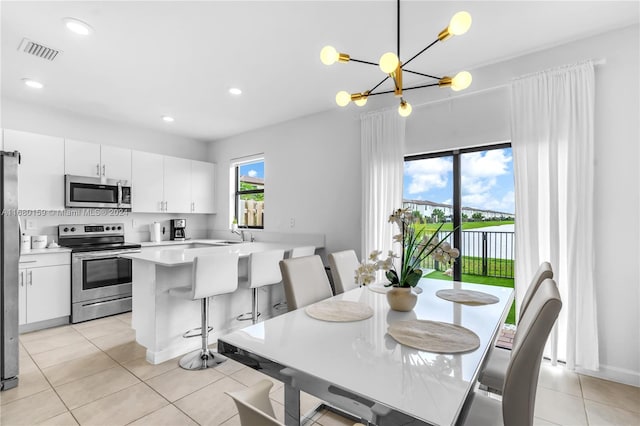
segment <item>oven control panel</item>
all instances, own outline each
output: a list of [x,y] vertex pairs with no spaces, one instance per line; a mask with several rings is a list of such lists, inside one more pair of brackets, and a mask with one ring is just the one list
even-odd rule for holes
[[60,237],[69,236],[80,237],[85,236],[124,235],[124,223],[109,223],[107,224],[73,224],[59,225],[58,234]]

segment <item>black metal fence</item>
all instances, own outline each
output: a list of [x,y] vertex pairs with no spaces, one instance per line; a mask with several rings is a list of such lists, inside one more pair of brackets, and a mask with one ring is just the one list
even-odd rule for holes
[[[515,255],[514,232],[472,231],[462,231],[462,238],[460,250],[461,254],[459,261],[462,265],[462,273],[467,274],[506,278],[514,278],[514,263]],[[422,267],[445,271],[451,267],[447,264],[442,264],[429,257],[423,262]],[[441,231],[437,234],[439,239],[444,238],[449,231]],[[444,240],[453,246],[453,234]]]

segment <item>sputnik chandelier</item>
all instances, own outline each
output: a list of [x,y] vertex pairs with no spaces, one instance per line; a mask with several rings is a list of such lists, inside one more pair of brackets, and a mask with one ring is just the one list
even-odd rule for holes
[[[447,76],[439,77],[410,70],[404,67],[438,42],[444,41],[455,35],[461,35],[467,32],[471,25],[472,19],[468,12],[462,11],[455,14],[447,27],[438,34],[437,39],[403,63],[400,59],[400,0],[397,0],[397,53],[387,52],[381,56],[378,63],[356,59],[345,53],[339,53],[333,46],[325,46],[320,53],[321,61],[326,65],[331,65],[337,62],[354,62],[378,66],[387,76],[370,90],[351,94],[346,91],[338,92],[335,99],[337,104],[342,107],[346,106],[352,101],[358,106],[364,106],[370,96],[392,93],[401,100],[398,111],[401,116],[406,117],[411,114],[412,107],[403,97],[404,91],[436,86],[443,87],[450,87],[455,91],[465,90],[471,83],[472,77],[469,72],[463,71],[452,77]],[[411,87],[403,87],[403,72],[430,78],[438,81]],[[375,92],[387,79],[393,79],[394,89]]]

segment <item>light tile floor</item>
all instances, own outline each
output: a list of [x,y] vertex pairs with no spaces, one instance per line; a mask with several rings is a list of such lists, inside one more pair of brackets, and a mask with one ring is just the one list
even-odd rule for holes
[[[2,426],[25,425],[177,425],[240,425],[234,402],[223,392],[248,387],[266,376],[231,360],[213,370],[191,372],[180,369],[175,359],[159,365],[148,364],[145,359],[145,350],[135,342],[135,336],[130,327],[130,313],[87,322],[20,335],[20,387],[0,393],[0,422]],[[619,384],[569,372],[563,368],[543,365],[540,375],[535,414],[535,425],[640,425],[640,388]],[[319,412],[307,423],[314,426],[332,426],[353,425],[352,421],[330,412]],[[274,381],[271,397],[276,414],[281,421],[284,412],[282,383]],[[321,401],[304,393],[301,398],[301,413],[309,413]]]

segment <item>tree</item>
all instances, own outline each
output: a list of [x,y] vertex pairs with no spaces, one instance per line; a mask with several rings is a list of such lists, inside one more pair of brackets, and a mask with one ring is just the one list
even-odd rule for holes
[[468,216],[466,213],[462,213],[462,221],[464,222],[468,221],[469,217]]
[[473,213],[472,218],[472,219],[481,221],[485,218],[484,217],[480,212]]
[[444,219],[445,215],[444,211],[438,208],[437,208],[432,211],[432,216],[436,222],[444,222]]

